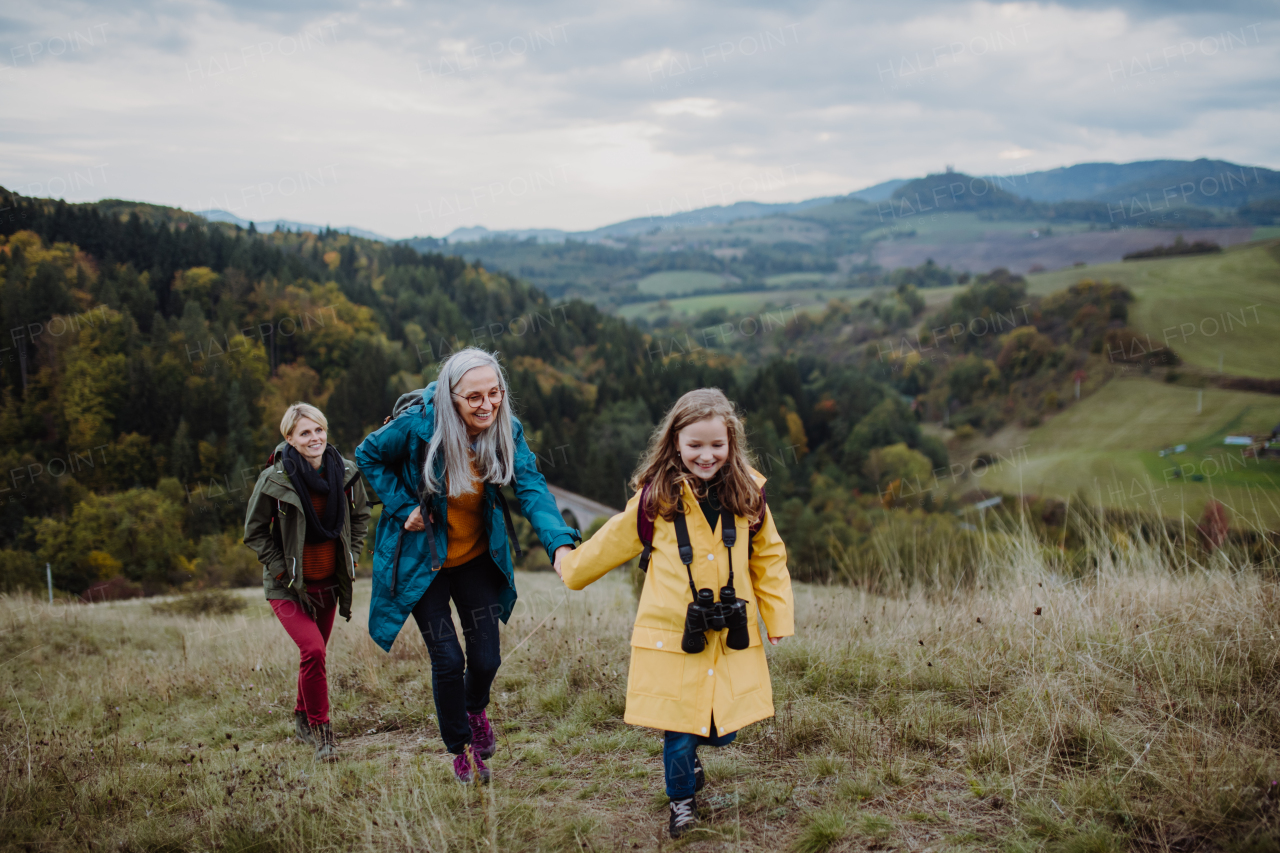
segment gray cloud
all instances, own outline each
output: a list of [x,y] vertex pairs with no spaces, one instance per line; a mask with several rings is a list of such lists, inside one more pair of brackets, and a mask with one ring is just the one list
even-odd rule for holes
[[[652,202],[788,167],[795,178],[761,193],[765,202],[847,192],[888,178],[922,174],[948,163],[978,173],[1022,171],[1084,161],[1210,156],[1272,166],[1279,161],[1280,34],[1273,3],[1108,3],[989,3],[589,4],[564,2],[492,4],[326,3],[55,3],[21,3],[0,20],[0,83],[13,82],[0,109],[0,184],[23,186],[103,162],[110,195],[192,206],[223,198],[237,215],[359,225],[387,234],[445,233],[457,226],[587,228],[644,214]],[[100,23],[106,38],[81,50],[31,55],[27,47]],[[290,192],[291,184],[330,166],[332,179]]]

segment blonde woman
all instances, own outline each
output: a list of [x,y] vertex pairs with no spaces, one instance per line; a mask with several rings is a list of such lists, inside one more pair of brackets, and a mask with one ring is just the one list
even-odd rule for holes
[[[488,781],[489,771],[483,760],[493,754],[496,739],[486,713],[491,686],[500,665],[499,622],[508,620],[517,597],[509,545],[518,547],[501,486],[512,485],[522,510],[552,560],[558,563],[581,535],[565,524],[525,441],[521,422],[512,414],[505,375],[494,355],[474,347],[457,351],[442,364],[438,379],[422,391],[420,400],[364,440],[354,453],[361,469],[383,502],[376,543],[369,628],[372,638],[388,652],[407,618],[412,614],[427,645],[432,667],[432,689],[442,740],[454,757],[453,768],[458,782]],[[457,610],[466,647],[465,657],[456,635],[450,601]]]
[[244,542],[255,551],[264,568],[263,583],[266,597],[283,627],[300,649],[300,661],[294,717],[297,737],[315,746],[317,760],[336,760],[336,746],[330,722],[326,662],[326,649],[336,611],[350,621],[353,575],[365,538],[370,513],[358,468],[327,441],[327,421],[320,409],[305,403],[295,403],[287,409],[279,426],[284,439],[274,451],[269,466],[259,476],[247,507]]

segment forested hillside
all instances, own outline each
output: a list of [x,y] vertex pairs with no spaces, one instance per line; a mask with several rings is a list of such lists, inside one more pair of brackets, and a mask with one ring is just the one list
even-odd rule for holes
[[[999,270],[970,279],[932,265],[867,275],[860,301],[833,300],[818,314],[786,309],[746,315],[717,307],[689,322],[664,318],[636,326],[580,300],[556,302],[525,282],[465,260],[327,231],[258,233],[165,208],[121,202],[73,205],[3,195],[9,215],[0,231],[0,310],[9,332],[0,382],[3,509],[0,513],[0,587],[37,586],[48,561],[58,588],[78,594],[106,583],[118,593],[257,581],[259,567],[239,541],[245,499],[261,465],[277,442],[280,415],[296,399],[321,405],[330,419],[332,440],[347,454],[382,421],[398,395],[431,381],[442,358],[463,345],[497,350],[510,372],[513,403],[548,481],[620,508],[628,496],[626,480],[656,421],[682,392],[701,385],[717,385],[741,404],[778,521],[800,578],[860,577],[878,568],[881,521],[907,519],[912,535],[963,536],[968,526],[951,513],[958,494],[978,488],[984,460],[953,460],[926,422],[950,426],[959,441],[1012,424],[1032,426],[1105,383],[1122,363],[1150,369],[1178,362],[1168,347],[1152,352],[1127,324],[1131,293],[1118,285],[1085,280],[1051,296],[1028,295],[1024,279]],[[1056,541],[1072,544],[1055,509],[1041,506],[1036,521]],[[546,560],[533,548],[527,568]]]
[[[45,561],[53,565],[55,587],[78,593],[107,580],[156,592],[183,583],[254,582],[257,569],[249,552],[237,543],[248,486],[278,438],[278,419],[289,402],[306,399],[325,408],[335,443],[346,453],[382,420],[398,394],[429,382],[441,357],[468,343],[498,350],[510,371],[514,404],[550,481],[619,507],[625,499],[624,481],[656,420],[680,393],[698,385],[719,385],[743,403],[781,521],[795,530],[818,523],[848,528],[853,486],[874,487],[863,472],[867,455],[878,445],[904,443],[945,465],[946,450],[922,438],[915,418],[896,392],[856,368],[818,359],[777,360],[758,370],[728,347],[677,348],[581,301],[553,304],[539,290],[461,259],[376,243],[333,232],[260,234],[163,208],[119,202],[68,205],[3,194],[0,312],[10,332],[1,380],[0,437],[5,475],[0,530],[0,571],[5,585],[38,585]],[[827,532],[810,543],[811,574],[830,568]],[[780,316],[770,334],[785,338],[788,320]]]

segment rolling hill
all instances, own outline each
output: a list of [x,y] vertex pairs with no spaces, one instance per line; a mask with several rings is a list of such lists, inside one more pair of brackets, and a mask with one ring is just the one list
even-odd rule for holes
[[[252,222],[224,210],[212,209],[207,210],[195,211],[195,215],[199,216],[211,222],[222,222],[232,224],[247,229],[252,223],[258,231],[273,231],[277,229],[292,231],[309,231],[317,234],[330,228],[314,224],[281,219],[267,220]],[[373,232],[351,226],[343,226],[332,229],[333,231],[380,242],[393,242],[388,238]]]
[[[785,204],[741,203],[629,220],[590,231],[566,232],[550,229],[492,232],[482,228],[457,229],[446,241],[450,248],[493,268],[524,276],[556,298],[579,297],[610,311],[667,295],[638,283],[655,273],[681,271],[722,274],[734,280],[688,296],[696,298],[716,292],[766,290],[786,274],[822,275],[821,287],[832,289],[866,287],[863,272],[919,265],[930,259],[955,271],[983,272],[1002,267],[1021,273],[1119,261],[1123,255],[1170,240],[1169,231],[1227,246],[1265,237],[1280,219],[1280,171],[1203,159],[1142,161],[1128,164],[1093,163],[1012,176],[977,176],[948,171],[911,179],[894,179],[852,193]],[[438,251],[444,243],[436,238],[413,238],[407,244],[424,251]]]
[[1243,377],[1280,378],[1280,349],[1274,340],[1280,328],[1280,241],[1275,240],[1232,247],[1221,254],[1167,258],[1114,263],[1029,276],[1029,291],[1046,295],[1085,278],[1124,284],[1135,296],[1129,322],[1159,345],[1167,343],[1187,364],[1210,373],[1218,371]]
[[[1280,397],[1212,388],[1200,389],[1171,385],[1148,378],[1116,379],[1065,411],[1033,429],[1009,428],[956,454],[967,459],[982,452],[1008,455],[1017,447],[1019,464],[994,466],[979,480],[982,489],[1066,498],[1079,495],[1087,501],[1111,507],[1157,510],[1165,515],[1199,517],[1209,499],[1221,501],[1232,511],[1236,521],[1267,529],[1280,522],[1280,462],[1241,459],[1239,448],[1222,445],[1226,434],[1269,432],[1280,419]],[[1186,451],[1161,457],[1160,450],[1185,444]]]

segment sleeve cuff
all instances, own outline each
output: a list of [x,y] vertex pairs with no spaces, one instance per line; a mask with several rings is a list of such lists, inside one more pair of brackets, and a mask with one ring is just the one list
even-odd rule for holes
[[581,541],[581,533],[576,529],[570,529],[570,532],[560,534],[553,538],[546,546],[548,557],[554,558],[554,553],[560,547],[567,545],[574,547],[575,543]]

